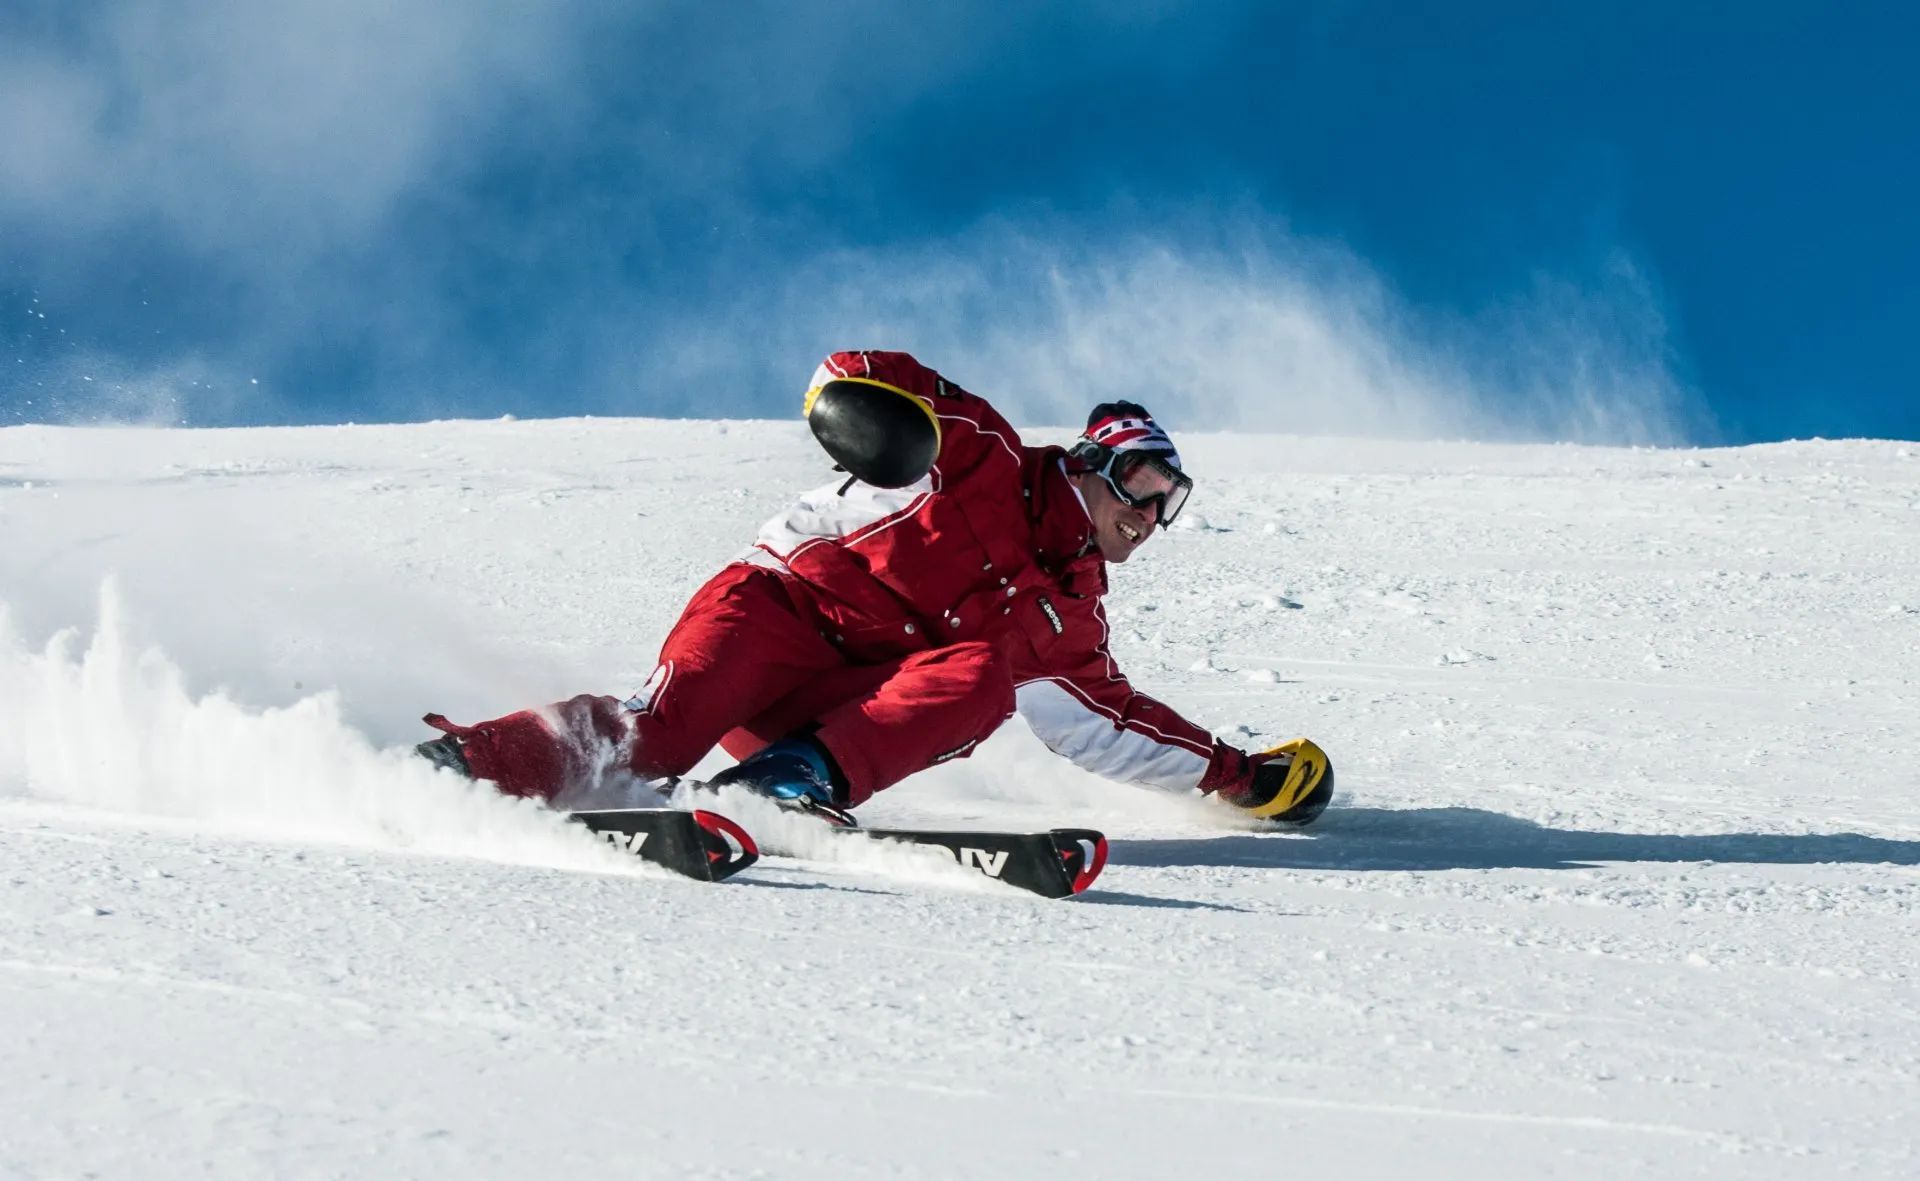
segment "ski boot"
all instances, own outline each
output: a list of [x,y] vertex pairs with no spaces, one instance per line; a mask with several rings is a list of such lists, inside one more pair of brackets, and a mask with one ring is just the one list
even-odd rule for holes
[[830,754],[816,741],[807,737],[791,737],[774,743],[705,782],[705,788],[738,787],[769,798],[783,808],[812,815],[835,827],[848,828],[857,827],[857,821],[841,806],[846,797],[844,779]]

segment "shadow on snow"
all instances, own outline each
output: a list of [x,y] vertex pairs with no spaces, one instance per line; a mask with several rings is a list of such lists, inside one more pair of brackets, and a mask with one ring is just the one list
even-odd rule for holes
[[1311,835],[1283,833],[1179,839],[1112,840],[1116,863],[1155,866],[1259,866],[1327,870],[1424,870],[1522,868],[1581,868],[1609,862],[1796,864],[1838,863],[1920,865],[1920,841],[1888,839],[1853,833],[1772,834],[1730,833],[1684,835],[1620,833],[1557,829],[1499,813],[1473,808],[1392,809],[1350,808],[1331,812]]
[[1143,895],[1095,888],[1075,896],[1076,904],[1123,905],[1178,909],[1211,910],[1246,914],[1244,908],[1218,903]]

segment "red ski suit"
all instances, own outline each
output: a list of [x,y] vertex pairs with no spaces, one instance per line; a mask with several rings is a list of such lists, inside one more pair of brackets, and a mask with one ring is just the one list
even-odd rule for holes
[[1111,657],[1101,600],[1108,580],[1086,507],[1066,473],[1061,448],[1030,448],[992,407],[901,352],[841,352],[827,357],[811,384],[849,375],[887,384],[931,405],[941,430],[936,462],[919,483],[893,491],[846,480],[814,489],[764,527],[755,546],[698,590],[664,643],[654,675],[630,700],[581,696],[538,715],[531,711],[462,731],[475,773],[517,793],[546,795],[620,763],[641,776],[684,774],[717,743],[738,759],[806,725],[834,757],[846,779],[851,806],[920,769],[967,754],[1017,709],[1052,750],[1105,777],[1179,790],[1196,788],[1222,750],[1205,730],[1130,686]]

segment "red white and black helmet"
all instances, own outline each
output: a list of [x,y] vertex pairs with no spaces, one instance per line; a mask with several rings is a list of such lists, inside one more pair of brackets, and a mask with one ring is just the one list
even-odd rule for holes
[[1122,501],[1137,508],[1153,504],[1158,522],[1163,528],[1174,520],[1192,491],[1192,480],[1182,472],[1180,461],[1171,439],[1144,408],[1135,402],[1121,401],[1097,405],[1090,414],[1086,429],[1069,451],[1069,458],[1082,470],[1099,474]]

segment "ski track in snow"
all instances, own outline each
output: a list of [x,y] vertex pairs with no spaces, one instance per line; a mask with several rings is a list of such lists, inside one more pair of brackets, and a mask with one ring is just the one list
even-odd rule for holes
[[894,851],[862,849],[831,865],[772,859],[717,888],[662,876],[531,807],[462,785],[406,756],[428,708],[466,720],[580,692],[635,688],[688,594],[825,467],[799,424],[575,420],[221,431],[0,428],[0,1084],[0,1176],[963,1177],[1016,1175],[1458,1177],[1910,1177],[1920,1173],[1920,822],[1912,787],[1920,696],[1920,445],[1820,441],[1709,451],[1182,436],[1199,489],[1183,524],[1114,572],[1113,647],[1135,682],[1245,746],[1311,734],[1339,766],[1337,807],[1307,834],[1244,831],[1214,807],[1101,782],[1050,756],[1016,723],[976,752],[876,799],[870,823],[1104,827],[1114,858],[1094,893],[1049,904]]

